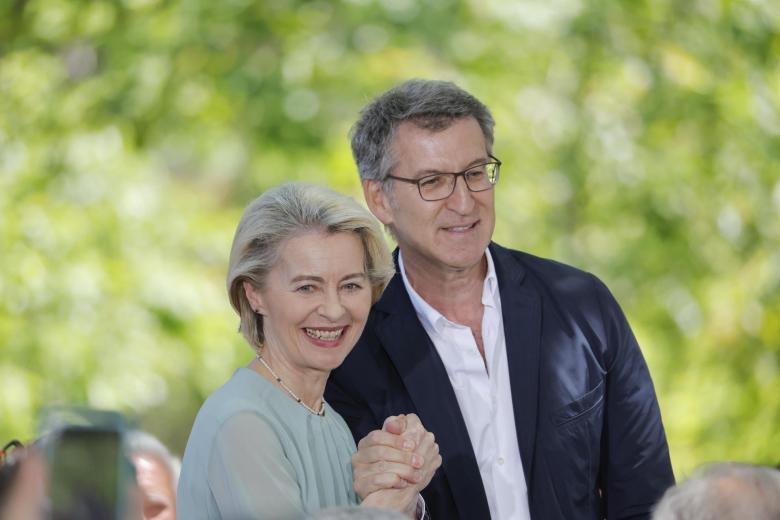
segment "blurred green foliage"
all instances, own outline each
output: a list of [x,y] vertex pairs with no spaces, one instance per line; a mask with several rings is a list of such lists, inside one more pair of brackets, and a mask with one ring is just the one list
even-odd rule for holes
[[334,1],[270,0],[6,0],[0,4],[0,438],[34,436],[38,411],[47,403],[68,402],[122,410],[181,452],[194,415],[204,398],[252,355],[241,339],[223,287],[230,240],[243,206],[266,188],[287,179],[315,180],[361,198],[346,135],[360,108],[373,96],[408,77],[452,79],[489,104],[497,121],[496,153],[505,163],[497,193],[497,242],[578,265],[602,277],[621,301],[642,344],[656,382],[678,478],[705,461],[730,459],[780,463],[780,7],[774,0],[622,0],[348,0]]

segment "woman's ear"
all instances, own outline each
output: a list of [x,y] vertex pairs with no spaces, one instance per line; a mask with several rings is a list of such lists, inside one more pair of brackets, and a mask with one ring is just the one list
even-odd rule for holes
[[254,312],[258,314],[265,314],[265,309],[262,296],[259,290],[247,280],[243,280],[243,287],[248,301]]

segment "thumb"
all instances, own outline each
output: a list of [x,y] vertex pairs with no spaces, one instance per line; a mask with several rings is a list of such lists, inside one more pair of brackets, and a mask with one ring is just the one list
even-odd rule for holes
[[398,416],[392,416],[387,418],[384,423],[382,429],[387,432],[397,435],[399,435],[406,430],[406,419],[404,415],[400,415]]

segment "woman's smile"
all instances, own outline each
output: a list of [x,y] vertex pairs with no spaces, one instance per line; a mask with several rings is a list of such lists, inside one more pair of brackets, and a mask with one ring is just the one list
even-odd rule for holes
[[318,346],[327,347],[338,346],[344,332],[348,327],[344,326],[343,327],[333,328],[334,327],[322,328],[318,327],[316,328],[306,327],[303,329],[306,335],[313,340],[312,343]]

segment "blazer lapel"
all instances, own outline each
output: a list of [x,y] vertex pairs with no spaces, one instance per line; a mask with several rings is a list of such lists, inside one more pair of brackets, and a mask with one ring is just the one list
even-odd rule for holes
[[491,243],[490,249],[494,262],[499,285],[514,415],[518,441],[526,482],[530,496],[532,471],[534,459],[537,426],[540,346],[541,340],[541,303],[539,293],[531,287],[529,283],[524,283],[525,269],[506,249]]
[[400,375],[426,429],[435,432],[443,460],[442,468],[449,484],[461,518],[488,518],[490,513],[483,485],[474,485],[481,482],[479,469],[459,406],[444,366],[430,339],[418,319],[400,276],[397,272],[377,305],[378,310],[387,313],[384,320],[378,324],[376,331],[385,349]]

